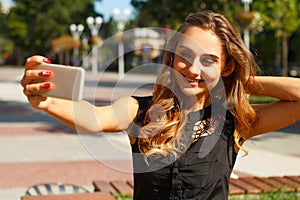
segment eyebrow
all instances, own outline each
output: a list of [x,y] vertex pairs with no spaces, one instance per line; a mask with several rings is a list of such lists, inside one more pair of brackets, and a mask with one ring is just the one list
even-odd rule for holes
[[[209,56],[215,59],[220,60],[220,57],[214,54],[212,54],[206,53],[208,54],[203,54],[199,57],[204,56]],[[181,45],[176,48],[183,48],[194,53],[194,51],[188,47],[183,45]]]
[[188,47],[184,46],[185,45],[181,45],[176,48],[183,48],[189,51],[194,52],[193,50]]
[[211,57],[216,60],[219,61],[221,59],[219,57],[213,54],[204,54],[201,56],[207,56]]

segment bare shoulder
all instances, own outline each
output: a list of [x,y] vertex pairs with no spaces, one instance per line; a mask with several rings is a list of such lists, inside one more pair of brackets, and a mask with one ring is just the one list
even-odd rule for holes
[[[122,98],[121,98],[116,101],[115,101],[113,105],[118,107],[122,107],[124,110],[124,107],[127,107],[128,112],[130,120],[131,123],[135,118],[137,114],[139,108],[139,104],[138,100],[132,97],[124,97]],[[128,135],[131,144],[133,144],[134,143],[136,139],[134,137],[129,134]],[[127,126],[126,128],[128,128]]]
[[131,121],[135,118],[139,107],[139,105],[138,101],[134,98],[130,96],[125,96],[127,97],[123,97],[115,101],[114,101],[112,105],[115,111],[117,112],[121,110],[125,110],[129,117]]
[[132,97],[123,97],[114,101],[111,105],[105,106],[98,106],[95,110],[98,122],[101,127],[98,131],[107,132],[116,132],[124,130],[126,130],[132,122],[136,116],[138,109],[138,102]]

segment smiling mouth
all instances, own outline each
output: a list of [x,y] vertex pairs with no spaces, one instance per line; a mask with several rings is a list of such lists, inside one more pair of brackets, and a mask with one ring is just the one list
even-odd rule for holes
[[203,80],[195,79],[191,79],[185,76],[184,76],[186,80],[190,83],[200,83],[205,81]]

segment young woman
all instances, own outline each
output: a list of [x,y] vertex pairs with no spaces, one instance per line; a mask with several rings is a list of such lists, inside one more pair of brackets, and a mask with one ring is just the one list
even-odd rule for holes
[[[125,97],[117,100],[110,106],[97,107],[85,101],[77,102],[55,98],[39,96],[42,91],[51,90],[51,85],[46,80],[52,72],[44,72],[40,70],[32,70],[33,66],[50,60],[41,56],[28,57],[25,73],[21,83],[24,88],[24,93],[33,107],[45,111],[69,126],[90,133],[127,130],[132,148],[134,175],[134,199],[227,199],[229,180],[235,161],[239,148],[246,152],[242,147],[243,142],[254,136],[281,128],[294,122],[300,118],[300,80],[295,78],[281,77],[269,77],[255,76],[257,65],[252,55],[244,45],[240,35],[229,20],[222,15],[209,11],[190,14],[169,42],[161,70],[152,97]],[[250,105],[247,98],[248,94],[262,95],[278,98],[277,102],[269,104]],[[73,110],[74,105],[81,113],[75,116]]]

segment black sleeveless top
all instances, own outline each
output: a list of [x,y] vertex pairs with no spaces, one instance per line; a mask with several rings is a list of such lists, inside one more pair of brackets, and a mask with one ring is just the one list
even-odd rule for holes
[[[237,155],[234,149],[234,144],[233,133],[235,129],[235,117],[227,110],[225,110],[224,124],[222,122],[222,127],[212,134],[204,137],[201,137],[190,145],[185,152],[175,161],[170,162],[167,157],[157,158],[146,162],[143,155],[139,150],[137,137],[139,133],[139,128],[143,126],[145,114],[151,103],[151,97],[133,97],[139,101],[139,107],[137,115],[134,121],[134,125],[130,127],[129,132],[131,135],[136,137],[135,143],[131,145],[133,158],[134,180],[134,199],[137,200],[198,200],[224,200],[228,199],[228,195],[230,175],[232,171]],[[184,129],[184,134],[191,134],[194,127],[195,122],[211,117],[211,107],[207,107],[197,112],[193,112],[189,114],[187,123]]]

